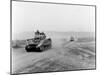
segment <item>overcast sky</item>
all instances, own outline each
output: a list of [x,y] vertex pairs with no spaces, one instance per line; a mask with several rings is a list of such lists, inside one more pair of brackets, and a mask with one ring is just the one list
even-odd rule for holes
[[13,1],[12,4],[12,32],[14,33],[18,32],[33,31],[37,29],[41,30],[42,31],[63,31],[61,32],[69,31],[73,31],[78,32],[82,31],[87,32],[93,32],[95,29],[95,8],[90,6],[85,6],[71,5],[67,5],[53,4],[39,3],[23,2],[17,2]]

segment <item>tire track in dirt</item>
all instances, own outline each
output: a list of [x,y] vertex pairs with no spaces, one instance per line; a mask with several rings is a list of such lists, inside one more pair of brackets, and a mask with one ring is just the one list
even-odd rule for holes
[[[39,53],[33,53],[35,52],[31,53],[22,53],[24,54],[14,61],[14,65],[16,65],[13,72],[16,73],[31,73],[38,72],[55,71],[70,70],[82,69],[91,68],[91,64],[89,68],[88,64],[89,65],[86,61],[81,60],[78,58],[77,58],[69,53],[68,51],[70,50],[69,47],[70,46],[75,44],[75,42],[67,42],[67,43],[63,41],[55,40],[57,41],[53,41],[53,45],[52,49],[50,49],[46,51]],[[58,41],[58,43],[54,43],[56,42]],[[77,45],[79,46],[78,43]],[[19,62],[18,60],[19,59]]]
[[[32,65],[36,62],[45,58],[50,58],[54,56],[55,55],[57,55],[54,53],[57,53],[52,51],[53,49],[54,51],[56,50],[52,48],[52,49],[50,49],[47,51],[40,53],[33,53],[35,52],[30,53],[26,53],[21,56],[22,57],[17,58],[17,60],[16,60],[12,63],[14,63],[13,67],[15,64],[15,68],[12,68],[15,70],[12,72],[17,73],[25,69],[25,67],[26,67],[32,64]],[[16,61],[18,60],[19,58],[19,61]],[[35,54],[35,55],[34,56],[34,54]],[[18,68],[18,66],[19,66],[19,67]]]

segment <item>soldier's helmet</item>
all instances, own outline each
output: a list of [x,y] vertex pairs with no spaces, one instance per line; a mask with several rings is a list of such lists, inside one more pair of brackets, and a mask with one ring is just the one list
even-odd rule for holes
[[38,30],[34,33],[36,34],[40,34],[39,30]]

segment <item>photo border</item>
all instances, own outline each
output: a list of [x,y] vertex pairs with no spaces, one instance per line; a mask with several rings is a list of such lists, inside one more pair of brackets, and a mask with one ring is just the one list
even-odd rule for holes
[[[96,70],[97,68],[97,43],[96,45],[97,41],[97,6],[95,5],[79,4],[68,3],[64,3],[50,2],[36,1],[31,1],[17,0],[10,0],[10,73],[11,75],[22,74],[30,74],[43,73],[48,73],[59,72],[63,72],[76,71],[81,71],[92,70]],[[91,69],[93,68],[89,69],[81,69],[71,70],[57,71],[41,72],[31,73],[16,73],[12,74],[12,1],[20,2],[24,2],[37,3],[51,4],[67,5],[71,5],[84,6],[88,6],[96,8],[95,9],[95,68]]]

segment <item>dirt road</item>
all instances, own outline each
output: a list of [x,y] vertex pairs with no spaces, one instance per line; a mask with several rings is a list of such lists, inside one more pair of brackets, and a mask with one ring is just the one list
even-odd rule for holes
[[[82,51],[83,50],[79,50],[78,52],[80,51],[80,54],[74,55],[76,54],[72,54],[72,52],[68,52],[71,51],[72,49],[70,50],[70,48],[78,47],[78,46],[75,42],[71,43],[69,43],[69,42],[65,44],[65,42],[61,40],[60,39],[58,43],[57,41],[59,40],[55,39],[57,40],[53,41],[53,47],[50,49],[46,51],[42,52],[31,52],[27,53],[24,48],[12,49],[12,67],[13,73],[28,73],[41,72],[56,71],[72,70],[81,69],[93,69],[95,68],[95,64],[94,57],[91,58],[91,59],[86,56],[87,53],[85,53],[83,52],[85,55],[82,54]],[[87,52],[94,56],[93,54],[94,53],[88,50]],[[57,43],[55,43],[56,41]]]

